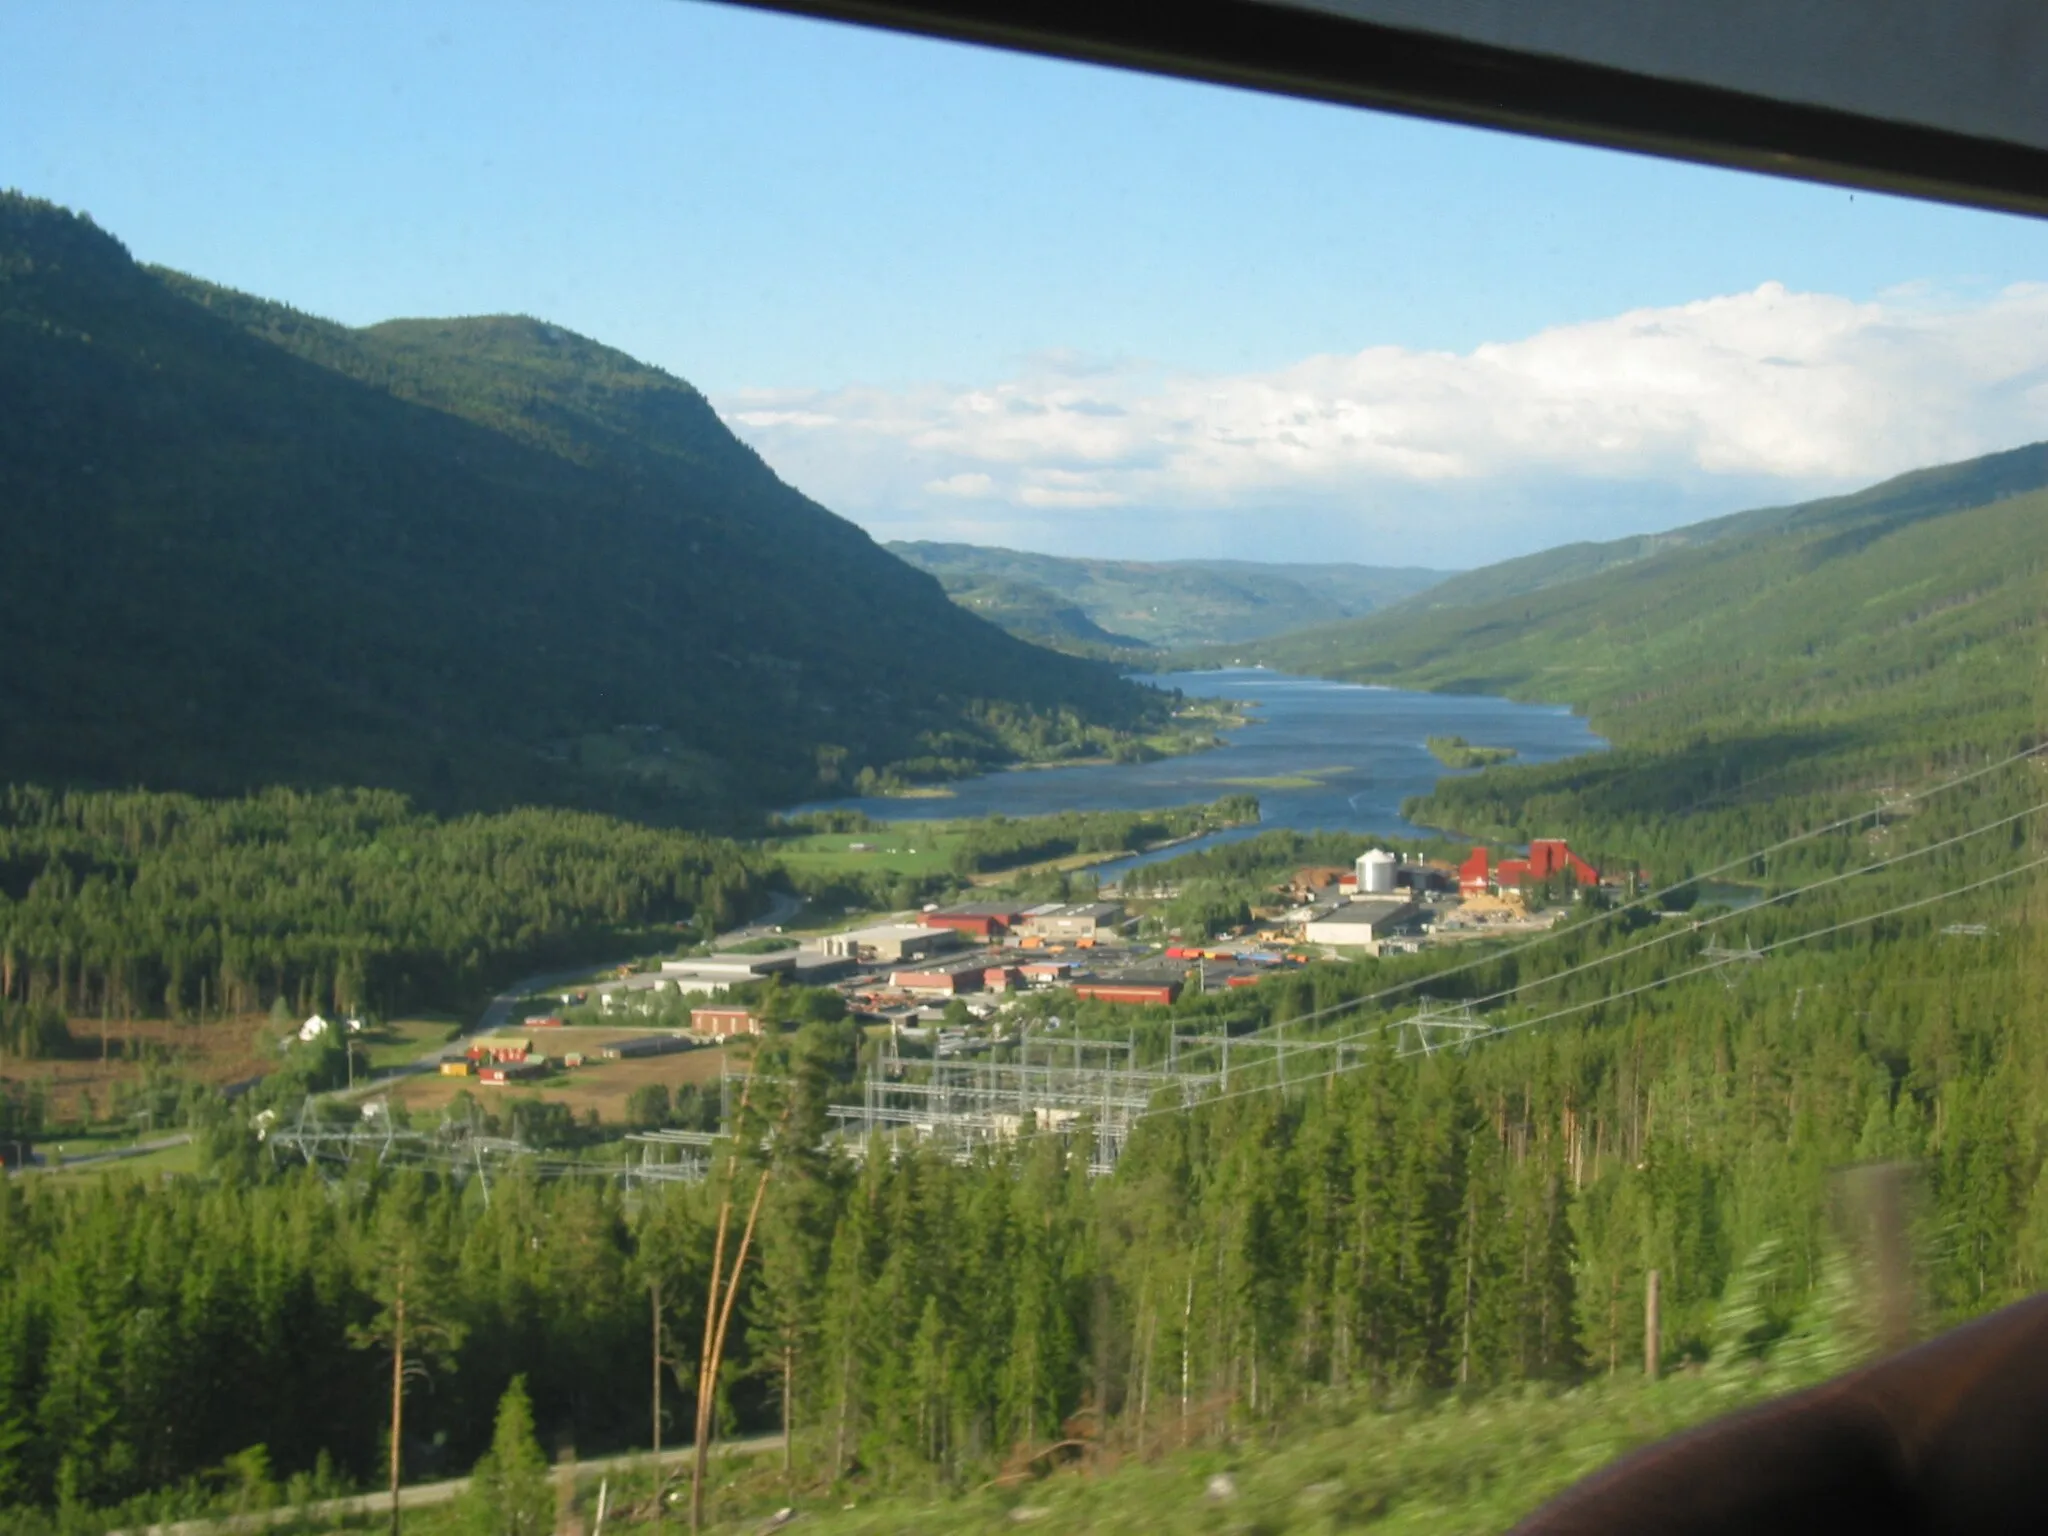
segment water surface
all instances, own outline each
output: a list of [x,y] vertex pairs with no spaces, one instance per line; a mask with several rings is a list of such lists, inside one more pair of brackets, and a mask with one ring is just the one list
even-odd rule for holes
[[1098,866],[1105,879],[1134,864],[1274,828],[1428,835],[1400,815],[1400,803],[1452,775],[1425,748],[1430,735],[1461,735],[1474,744],[1516,748],[1519,762],[1541,763],[1605,748],[1606,743],[1565,706],[1522,704],[1494,697],[1421,693],[1293,676],[1255,668],[1153,675],[1136,680],[1198,696],[1246,700],[1250,724],[1225,733],[1226,747],[1145,764],[1009,770],[957,782],[945,798],[872,797],[828,803],[888,820],[945,819],[1001,814],[1018,817],[1076,810],[1143,809],[1211,801],[1233,793],[1253,793],[1261,802],[1261,825],[1216,834],[1159,854]]

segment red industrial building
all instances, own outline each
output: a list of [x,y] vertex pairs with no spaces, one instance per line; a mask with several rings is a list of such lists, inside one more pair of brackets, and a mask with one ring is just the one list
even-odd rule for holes
[[1079,982],[1072,988],[1076,997],[1124,1004],[1172,1004],[1181,990],[1179,981],[1145,982],[1105,982]]
[[711,1005],[691,1008],[691,1030],[693,1034],[717,1038],[729,1038],[741,1035],[760,1035],[761,1027],[759,1019],[744,1007]]
[[1474,848],[1458,869],[1460,892],[1465,895],[1486,895],[1491,883],[1489,854],[1484,847]]
[[1536,839],[1530,844],[1529,867],[1531,879],[1542,880],[1568,873],[1576,883],[1582,886],[1593,886],[1599,883],[1599,874],[1590,864],[1572,852],[1563,839]]
[[1571,850],[1563,839],[1536,839],[1531,842],[1527,858],[1505,858],[1492,867],[1486,848],[1477,847],[1459,867],[1459,890],[1465,895],[1479,895],[1492,889],[1512,889],[1566,875],[1582,887],[1596,886],[1601,878],[1596,870]]
[[1000,937],[1021,922],[1024,909],[1016,907],[979,905],[931,911],[920,914],[919,923],[925,927],[950,929],[987,941]]
[[983,974],[983,987],[992,992],[1006,992],[1023,985],[1022,971],[1016,966],[994,966],[986,969]]

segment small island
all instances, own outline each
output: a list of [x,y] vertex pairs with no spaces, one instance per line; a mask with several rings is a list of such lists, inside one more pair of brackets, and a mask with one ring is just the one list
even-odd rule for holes
[[1509,747],[1473,745],[1461,735],[1433,736],[1426,737],[1426,746],[1433,756],[1448,768],[1457,769],[1479,768],[1512,760],[1518,755],[1517,749]]

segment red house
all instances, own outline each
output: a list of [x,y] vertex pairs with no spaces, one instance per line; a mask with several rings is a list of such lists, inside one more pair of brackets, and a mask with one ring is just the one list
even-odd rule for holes
[[519,1080],[544,1076],[546,1068],[543,1060],[522,1060],[483,1066],[479,1073],[479,1080],[482,1085],[500,1086]]

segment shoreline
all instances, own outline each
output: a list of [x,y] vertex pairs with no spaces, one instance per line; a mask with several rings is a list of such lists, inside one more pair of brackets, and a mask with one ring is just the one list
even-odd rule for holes
[[[1542,763],[1600,753],[1609,747],[1569,705],[1361,684],[1303,674],[1228,669],[1207,674],[1161,675],[1158,686],[1216,689],[1229,713],[1205,707],[1208,718],[1259,725],[1255,732],[1228,725],[1229,734],[1197,751],[1182,750],[1169,759],[1119,763],[1102,753],[1054,762],[1013,763],[914,794],[844,795],[807,802],[782,814],[854,810],[879,822],[972,819],[987,815],[1026,817],[1063,811],[1160,809],[1245,793],[1261,799],[1265,825],[1307,831],[1360,829],[1394,835],[1440,836],[1446,829],[1411,823],[1402,816],[1401,805],[1465,774],[1442,763],[1425,745],[1425,737],[1449,735],[1515,748],[1519,763]],[[1004,777],[1054,768],[1096,768],[1092,776]],[[1230,748],[1227,758],[1204,758],[1200,752]]]

